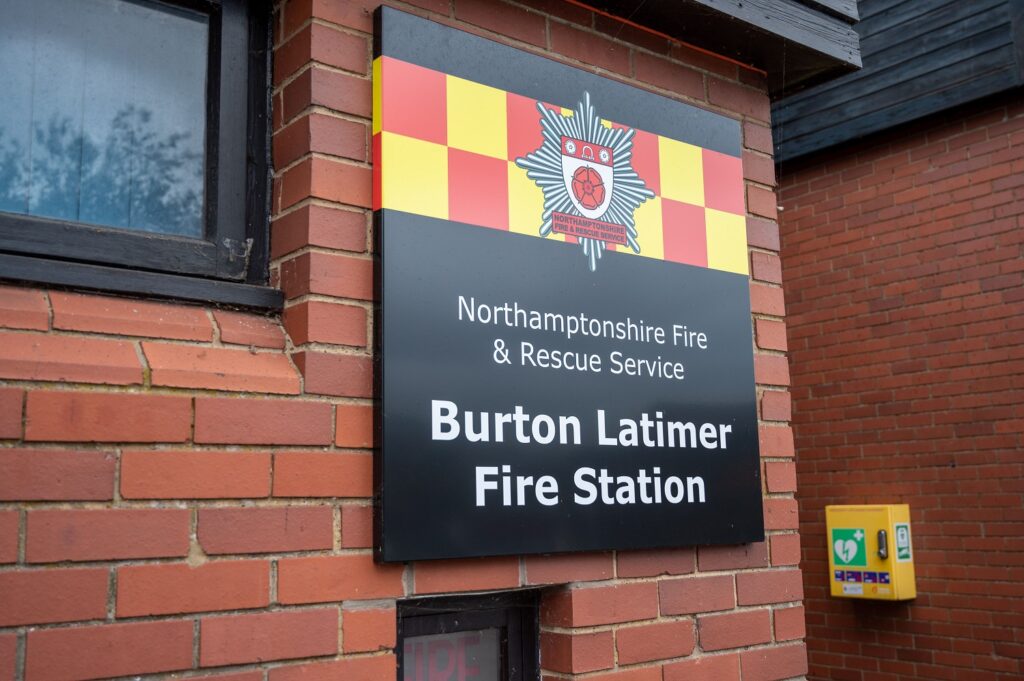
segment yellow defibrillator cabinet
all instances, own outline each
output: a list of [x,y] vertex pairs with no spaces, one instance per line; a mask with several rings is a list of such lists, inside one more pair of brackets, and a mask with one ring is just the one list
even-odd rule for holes
[[916,590],[909,505],[826,505],[826,526],[827,530],[831,595],[837,597],[882,600],[908,600],[916,597]]

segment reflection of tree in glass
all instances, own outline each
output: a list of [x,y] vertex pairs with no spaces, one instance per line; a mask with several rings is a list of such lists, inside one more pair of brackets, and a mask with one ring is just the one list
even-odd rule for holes
[[129,105],[116,113],[110,125],[109,133],[97,143],[91,135],[78,133],[70,117],[54,117],[45,125],[36,123],[30,159],[23,145],[0,128],[0,210],[134,229],[191,236],[202,236],[203,174],[203,156],[189,132],[162,133],[154,129],[151,111]]
[[28,209],[28,198],[27,175],[23,167],[26,161],[20,145],[17,140],[11,139],[4,129],[0,127],[0,211],[20,213],[25,213]]

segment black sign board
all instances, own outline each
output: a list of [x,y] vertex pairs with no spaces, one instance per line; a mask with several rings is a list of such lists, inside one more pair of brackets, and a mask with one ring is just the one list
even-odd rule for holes
[[739,124],[732,120],[390,9],[379,10],[374,71],[374,202],[382,259],[378,351],[382,361],[381,450],[377,455],[377,555],[383,561],[748,542],[763,538]]

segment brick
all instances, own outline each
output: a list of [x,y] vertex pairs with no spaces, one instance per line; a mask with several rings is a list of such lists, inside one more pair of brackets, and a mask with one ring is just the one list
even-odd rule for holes
[[204,551],[210,554],[272,553],[329,549],[333,547],[333,510],[328,506],[290,506],[286,507],[252,508],[204,508],[199,510],[197,538]]
[[793,429],[789,427],[773,426],[761,426],[759,430],[759,449],[762,457],[791,457],[795,456]]
[[17,652],[17,636],[14,632],[9,634],[0,634],[0,678],[4,681],[15,681],[15,675]]
[[770,155],[754,153],[747,151],[743,151],[742,158],[743,162],[744,178],[770,186],[775,186],[776,182],[774,161]]
[[763,90],[767,90],[767,74],[758,70],[751,68],[740,68],[738,71],[738,81],[743,84]]
[[802,644],[796,645],[757,649],[744,652],[740,654],[743,681],[772,681],[805,675],[808,671],[806,647]]
[[275,320],[259,315],[221,310],[215,310],[214,315],[219,331],[221,342],[226,343],[276,349],[281,349],[285,347],[284,333],[281,327]]
[[283,118],[287,122],[311,106],[320,106],[340,112],[367,118],[372,116],[372,92],[370,80],[366,78],[328,70],[315,65],[302,73],[285,87],[283,94]]
[[625,75],[630,75],[630,49],[624,44],[615,42],[571,26],[552,21],[549,27],[550,45],[552,50],[579,61],[588,67],[595,67],[612,71]]
[[770,122],[770,102],[766,92],[752,89],[728,82],[715,77],[708,77],[708,98],[711,103],[720,106],[738,114],[764,122]]
[[664,681],[740,681],[739,657],[735,654],[726,654],[722,655],[703,655],[697,658],[673,663],[665,665],[663,672]]
[[395,655],[379,655],[379,656],[347,658],[331,661],[274,667],[269,672],[268,681],[309,681],[332,680],[357,681],[376,681],[395,677],[397,672],[397,661]]
[[53,328],[58,329],[121,335],[201,341],[211,341],[213,337],[212,325],[206,312],[202,308],[103,296],[74,294],[53,291],[49,294],[53,309]]
[[337,405],[336,410],[335,445],[339,447],[352,448],[372,448],[375,442],[374,431],[374,407],[363,405]]
[[780,566],[799,565],[801,558],[801,551],[800,536],[797,534],[778,534],[771,536],[770,540],[771,552],[771,562],[773,566]]
[[311,114],[309,118],[308,126],[309,134],[309,148],[311,152],[342,157],[360,161],[371,161],[369,139],[370,129],[367,124],[320,114]]
[[5,510],[0,512],[0,564],[16,562],[18,557],[19,541],[20,513],[15,510]]
[[195,439],[196,443],[221,444],[290,445],[328,445],[332,440],[332,428],[333,416],[331,405],[323,402],[262,399],[207,398],[196,398]]
[[314,351],[304,351],[293,354],[293,360],[305,378],[304,386],[306,393],[344,397],[369,398],[373,396],[373,359],[366,355],[332,354]]
[[752,313],[779,316],[785,316],[785,305],[783,289],[753,282],[750,283],[751,304]]
[[524,559],[527,584],[552,584],[585,581],[597,581],[611,579],[614,573],[612,553],[587,553],[579,554],[529,556]]
[[[283,123],[283,93],[271,94],[272,105],[271,118],[271,129],[275,131],[280,129]],[[276,210],[278,203],[276,196],[277,188],[275,184],[273,195],[272,204]]]
[[547,671],[570,673],[582,673],[613,668],[615,660],[615,653],[613,635],[611,631],[587,633],[568,633],[542,632],[540,640],[540,655],[543,668]]
[[78,500],[108,500],[113,498],[113,493],[116,458],[113,453],[98,451],[36,450],[26,449],[2,449],[0,453],[0,501],[32,500],[39,501]]
[[754,358],[755,382],[762,385],[787,386],[791,384],[788,359],[786,356],[775,355],[755,354]]
[[777,219],[778,215],[777,197],[773,191],[768,190],[752,185],[747,185],[747,209],[750,213],[764,217],[773,220]]
[[285,309],[283,316],[285,326],[294,344],[319,343],[366,347],[368,342],[367,309],[355,305],[337,304],[320,301],[305,301]]
[[328,26],[314,23],[306,26],[275,50],[274,59],[274,79],[279,81],[298,70],[309,62],[314,61],[341,69],[365,74],[369,57],[368,41],[363,37],[341,32]]
[[323,157],[311,157],[284,172],[282,179],[281,208],[286,208],[305,199],[313,198],[365,208],[371,208],[371,176],[369,168],[351,163],[334,160]]
[[759,318],[755,320],[755,327],[757,343],[758,347],[763,349],[784,351],[788,350],[786,334],[786,327],[785,323],[778,321]]
[[368,454],[350,454],[338,452],[278,452],[275,456],[273,495],[281,497],[356,497],[367,498],[373,495],[373,480],[372,457]]
[[806,636],[805,619],[805,613],[804,606],[796,606],[774,610],[774,629],[776,641],[783,641],[801,639]]
[[256,353],[246,350],[143,342],[142,347],[151,368],[151,381],[154,386],[163,386],[246,392],[296,394],[300,392],[299,377],[285,355],[274,353]]
[[541,618],[544,625],[581,627],[652,619],[658,615],[658,584],[650,581],[610,586],[576,588],[557,592],[545,600],[542,609]]
[[795,492],[797,483],[795,462],[765,462],[765,473],[766,485],[768,492],[773,493]]
[[802,573],[798,570],[774,570],[759,572],[740,573],[736,575],[737,603],[742,606],[770,604],[792,601],[801,601],[803,597]]
[[415,594],[421,594],[513,588],[520,585],[518,558],[510,557],[419,562],[415,566],[414,574]]
[[24,391],[20,389],[8,388],[0,388],[0,439],[20,439],[23,434],[23,419]]
[[617,576],[621,578],[640,577],[653,577],[663,575],[675,575],[688,574],[694,571],[695,565],[695,558],[693,549],[663,549],[628,551],[617,551]]
[[730,80],[736,80],[736,64],[713,53],[705,51],[687,44],[673,42],[670,47],[669,52],[676,61],[681,61],[693,68],[724,76]]
[[109,574],[107,569],[57,569],[53,570],[35,569],[0,573],[0,626],[8,626],[102,619],[106,617]]
[[356,505],[346,504],[341,506],[341,542],[342,548],[369,548],[373,546],[373,530],[372,526],[373,516],[373,507],[368,505]]
[[403,565],[379,565],[374,562],[370,553],[334,556],[322,556],[282,559],[278,563],[278,601],[283,604],[290,604],[361,600],[402,596],[404,589],[402,580]]
[[[191,398],[159,395],[33,391],[28,394],[26,406],[25,439],[32,441],[95,442],[183,442],[189,439],[191,432]],[[123,418],[129,413],[132,418]]]
[[[284,12],[284,34],[288,35],[311,17],[318,18],[366,33],[372,32],[372,4],[364,1],[356,2],[337,3],[330,0],[303,0],[289,3]],[[448,5],[438,0],[434,0],[434,7],[424,7],[436,11],[447,10]],[[416,5],[423,6],[424,2],[417,0]]]
[[308,294],[315,294],[368,301],[374,300],[373,262],[368,259],[338,254],[329,254],[316,251],[303,254],[284,262],[281,267],[281,284],[287,298],[292,298]]
[[31,630],[27,634],[25,678],[34,681],[51,681],[105,678],[188,669],[192,667],[193,624],[190,620],[139,622],[95,626]]
[[24,329],[45,331],[49,329],[49,306],[47,300],[46,293],[42,291],[11,286],[0,286],[0,328]]
[[769,563],[766,541],[732,546],[703,546],[698,548],[698,564],[701,572],[710,571],[731,570],[762,567],[767,567]]
[[[791,316],[796,443],[800,450],[800,529],[807,531],[807,625],[814,642],[810,678],[1012,677],[1016,660],[994,660],[991,638],[1008,636],[1015,622],[978,609],[994,605],[1010,568],[987,565],[985,549],[1006,557],[1007,546],[994,536],[1011,530],[995,517],[1019,509],[1019,495],[1002,494],[992,481],[975,479],[975,464],[1009,462],[1000,452],[1018,450],[1017,433],[996,404],[1021,400],[1005,392],[1020,378],[1020,366],[1001,364],[1005,356],[982,349],[1016,341],[1003,334],[1003,319],[1019,319],[1021,297],[988,297],[986,291],[1021,284],[1009,272],[1020,272],[1020,231],[1012,239],[993,236],[1020,226],[1020,207],[1009,205],[1011,186],[1020,198],[1021,177],[1008,178],[1006,160],[1022,171],[1021,147],[1006,151],[1005,145],[1023,142],[1021,106],[1003,98],[937,124],[886,135],[855,150],[822,158],[782,177],[787,203],[780,222],[788,246],[784,261]],[[913,631],[890,632],[880,620],[860,617],[853,603],[824,600],[827,548],[822,507],[828,504],[892,500],[910,503],[917,521],[936,522],[934,536],[914,538],[931,567],[918,574],[919,598],[930,599],[923,622]],[[773,565],[796,565],[801,556],[798,537],[789,533],[772,536]],[[744,665],[745,676],[761,671],[766,679],[801,673],[804,668],[799,660],[788,669]],[[776,640],[779,636],[781,608],[776,614]]]
[[798,530],[798,513],[796,500],[787,498],[773,498],[764,500],[764,525],[766,530]]
[[532,8],[545,14],[570,22],[589,27],[594,23],[594,14],[585,7],[580,5],[572,5],[555,0],[525,0],[521,4]]
[[187,564],[156,564],[127,566],[117,569],[116,613],[118,617],[130,617],[255,608],[268,606],[270,593],[270,565],[268,561],[243,560],[210,562],[194,567]]
[[131,343],[104,339],[46,335],[17,332],[0,332],[0,377],[26,380],[75,382],[120,385],[141,384],[143,379],[142,366]]
[[743,132],[744,146],[766,154],[772,154],[774,150],[771,128],[751,121],[744,121],[742,126]]
[[588,681],[662,681],[661,667],[644,667],[599,674],[588,677]]
[[186,509],[107,509],[85,510],[40,510],[28,511],[27,528],[26,561],[34,563],[45,562],[111,560],[122,559],[172,557],[187,555],[189,548],[190,512]]
[[690,577],[660,581],[659,586],[660,607],[662,615],[682,615],[732,609],[735,605],[733,577],[729,575],[720,576]]
[[781,260],[777,255],[759,252],[755,252],[751,253],[752,275],[754,279],[771,283],[782,284],[782,275]]
[[617,661],[620,665],[629,664],[687,656],[693,651],[695,643],[693,623],[688,621],[666,622],[645,625],[619,628],[616,632]]
[[496,3],[486,0],[458,0],[455,4],[455,17],[459,20],[493,31],[514,39],[541,47],[546,47],[546,19],[543,15],[535,13],[501,2]]
[[768,610],[762,609],[750,611],[698,617],[698,627],[701,650],[712,651],[768,643],[771,639],[771,631],[770,614]]
[[[670,54],[672,43],[670,39],[653,31],[633,25],[615,16],[596,13],[592,21],[594,29],[605,35],[661,55],[666,55]],[[703,66],[684,59],[680,59],[674,56],[677,60],[699,68]],[[639,52],[634,49],[634,59]],[[699,54],[694,51],[694,55]]]
[[746,220],[746,227],[747,241],[749,246],[778,252],[781,248],[779,227],[776,222],[756,217],[748,216]]
[[336,654],[338,650],[338,610],[333,608],[299,611],[288,611],[203,618],[200,625],[200,667],[207,667],[319,656]]
[[636,51],[634,55],[635,76],[638,80],[646,82],[680,95],[704,101],[704,76],[699,72],[675,62],[659,57]]
[[337,209],[319,205],[307,205],[276,219],[271,226],[271,257],[278,258],[306,246],[315,246],[332,249],[359,252],[365,251],[367,246],[367,221],[364,212]]
[[315,153],[362,161],[369,161],[368,126],[363,123],[316,113],[299,117],[283,129],[274,134],[273,145],[275,162],[279,167],[283,167],[308,154]]
[[273,193],[275,198],[275,208],[283,210],[299,202],[312,198],[323,198],[314,196],[312,185],[313,181],[313,158],[305,158],[295,166],[284,171],[275,182]]
[[241,452],[176,450],[129,450],[122,453],[120,482],[121,496],[127,499],[207,499],[267,497],[270,493],[271,454],[266,452]]
[[188,677],[190,681],[264,681],[264,676],[262,670],[254,670],[252,671],[223,674],[216,674],[193,676]]
[[761,418],[770,421],[788,421],[792,420],[792,402],[790,393],[784,391],[772,390],[763,392],[761,400]]
[[342,636],[344,653],[373,652],[395,648],[397,623],[396,622],[396,608],[377,608],[351,609],[345,608],[342,614]]

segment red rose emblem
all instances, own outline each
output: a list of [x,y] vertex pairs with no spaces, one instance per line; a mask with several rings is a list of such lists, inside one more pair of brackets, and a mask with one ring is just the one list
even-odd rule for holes
[[577,169],[573,174],[572,187],[575,197],[587,210],[594,210],[603,203],[605,196],[605,190],[600,175],[590,167],[585,166]]

